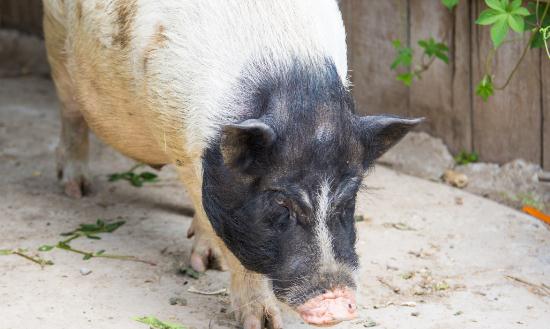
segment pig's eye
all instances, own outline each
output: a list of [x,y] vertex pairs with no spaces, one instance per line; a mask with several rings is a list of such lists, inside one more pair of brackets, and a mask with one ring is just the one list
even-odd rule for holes
[[296,217],[296,212],[295,212],[293,207],[292,202],[283,196],[282,195],[278,195],[275,199],[275,202],[281,207],[285,208],[288,212],[289,216],[291,219],[295,219]]

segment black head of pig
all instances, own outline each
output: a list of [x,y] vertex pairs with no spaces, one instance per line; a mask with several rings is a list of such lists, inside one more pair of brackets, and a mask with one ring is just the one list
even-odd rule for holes
[[274,293],[280,300],[296,308],[314,297],[339,287],[355,289],[354,271],[358,268],[358,257],[355,250],[356,233],[354,223],[355,200],[365,172],[374,161],[422,120],[383,115],[360,117],[354,114],[354,105],[350,93],[343,85],[333,65],[329,63],[315,69],[300,65],[268,78],[247,80],[241,87],[250,97],[238,105],[247,113],[240,122],[224,126],[219,137],[206,151],[203,158],[203,205],[216,232],[232,252],[247,269],[264,274],[271,279]]

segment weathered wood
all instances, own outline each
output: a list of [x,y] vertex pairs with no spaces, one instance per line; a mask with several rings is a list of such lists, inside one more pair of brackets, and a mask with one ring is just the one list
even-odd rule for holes
[[[417,45],[419,40],[433,38],[437,41],[449,45],[450,64],[446,64],[439,59],[435,60],[428,70],[422,74],[422,80],[415,81],[411,87],[409,115],[414,116],[424,116],[427,120],[422,128],[432,135],[441,137],[453,153],[471,149],[471,119],[470,68],[470,32],[469,1],[463,1],[452,11],[442,5],[440,0],[430,0],[416,1],[412,0],[410,4],[410,26],[411,44],[415,53],[415,65],[420,66],[423,49]],[[428,63],[429,59],[425,58],[423,63]]]
[[42,35],[42,1],[38,0],[0,0],[0,28],[12,28],[29,33],[38,35]]
[[[536,50],[530,50],[527,54],[512,80],[504,92],[497,92],[497,97],[492,97],[485,103],[479,97],[475,97],[473,113],[474,127],[473,135],[474,147],[484,161],[503,163],[517,158],[521,158],[536,163],[541,163],[541,127],[540,52]],[[502,85],[513,67],[521,55],[528,38],[527,34],[523,35],[513,34],[514,39],[519,37],[519,41],[506,44],[500,47],[494,59],[495,75],[495,85]],[[477,26],[473,30],[474,36],[473,68],[474,88],[476,83],[481,80],[485,70],[484,65],[486,57],[492,46],[489,27]],[[480,11],[486,8],[482,0],[477,0],[472,14],[477,17]]]
[[543,166],[545,170],[550,170],[550,59],[546,52],[542,50],[541,57],[541,64],[542,80],[541,79],[542,92],[542,140]]
[[396,54],[391,41],[397,39],[407,42],[407,0],[392,0],[376,1],[354,0],[342,0],[349,3],[344,6],[351,6],[351,10],[346,17],[348,36],[350,67],[353,85],[353,91],[357,106],[357,111],[362,114],[389,113],[408,116],[408,100],[409,90],[399,82],[395,80],[395,73],[389,68]]

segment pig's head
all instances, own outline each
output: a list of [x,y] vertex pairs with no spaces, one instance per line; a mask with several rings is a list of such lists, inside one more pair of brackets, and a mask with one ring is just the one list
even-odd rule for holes
[[354,114],[352,98],[338,78],[330,77],[314,78],[273,82],[259,88],[249,106],[256,108],[255,115],[236,123],[224,126],[219,137],[205,153],[203,160],[203,205],[216,232],[232,252],[247,269],[266,275],[271,281],[273,292],[278,299],[297,310],[306,322],[319,325],[327,325],[354,318],[357,314],[354,293],[357,285],[355,275],[359,263],[355,248],[356,234],[354,220],[355,201],[364,174],[374,161],[422,120],[383,115],[360,117]]

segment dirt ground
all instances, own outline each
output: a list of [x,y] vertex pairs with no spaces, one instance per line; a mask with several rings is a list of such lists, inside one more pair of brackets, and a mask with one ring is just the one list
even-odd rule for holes
[[[187,263],[191,242],[184,237],[191,219],[183,214],[189,202],[172,169],[167,167],[160,172],[161,181],[138,189],[125,182],[107,182],[107,174],[129,169],[134,164],[95,140],[92,147],[91,169],[94,176],[94,194],[77,202],[64,196],[55,178],[54,150],[58,137],[57,105],[51,81],[37,78],[0,79],[0,249],[25,248],[33,255],[42,244],[52,244],[61,239],[59,234],[76,228],[78,224],[94,222],[97,218],[125,220],[126,224],[111,234],[103,234],[101,240],[78,239],[70,244],[75,248],[135,256],[156,262],[156,266],[135,262],[96,258],[86,261],[79,255],[62,250],[38,253],[56,264],[42,268],[36,264],[14,255],[0,256],[0,329],[147,328],[132,318],[146,315],[196,328],[235,328],[227,295],[206,296],[188,292],[190,286],[206,292],[228,287],[228,273],[211,271],[196,280],[177,273],[179,268]],[[550,287],[550,257],[550,230],[540,222],[514,210],[450,187],[401,174],[379,166],[367,179],[368,190],[359,196],[357,213],[364,216],[364,221],[358,223],[359,240],[357,245],[362,264],[359,299],[360,319],[339,325],[338,328],[428,328],[433,329],[496,328],[550,328]],[[289,310],[286,315],[287,328],[309,328]],[[183,297],[188,305],[169,305],[171,297]],[[85,268],[92,271],[87,275],[80,274]]]

